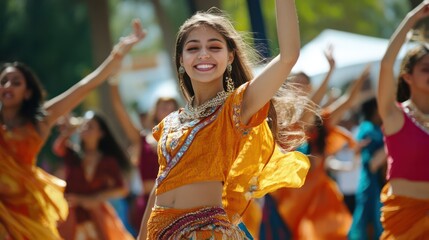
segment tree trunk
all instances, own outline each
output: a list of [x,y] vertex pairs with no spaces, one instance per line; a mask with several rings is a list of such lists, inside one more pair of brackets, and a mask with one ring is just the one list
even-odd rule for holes
[[[153,0],[151,1],[154,7],[159,24],[162,32],[163,38],[163,42],[164,48],[170,56],[170,59],[173,59],[174,55],[175,47],[176,30],[173,30],[171,25],[169,22],[165,12],[160,2],[160,0]],[[174,61],[169,61],[170,66],[173,71],[171,72],[175,73],[176,71],[176,67]]]
[[[109,24],[109,9],[108,0],[86,0],[86,1],[90,23],[91,33],[92,53],[94,66],[98,66],[103,62],[110,52],[112,48],[112,42]],[[113,127],[114,126],[121,126],[113,110],[110,95],[109,86],[105,83],[95,90],[96,91],[95,96],[91,96],[88,98],[95,97],[94,101],[88,104],[92,107],[95,105],[99,107],[112,125],[112,129],[111,129],[118,138],[119,139],[126,139],[125,135],[122,129],[118,127]],[[127,147],[129,141],[119,141],[123,148]]]
[[260,55],[265,58],[268,58],[270,55],[269,47],[267,39],[266,34],[264,19],[261,7],[260,0],[247,0],[248,10],[250,18],[252,29],[254,41],[254,46],[257,50]]

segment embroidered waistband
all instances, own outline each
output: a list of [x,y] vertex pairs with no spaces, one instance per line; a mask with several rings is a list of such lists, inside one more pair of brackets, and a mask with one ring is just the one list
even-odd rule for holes
[[158,239],[168,239],[172,236],[175,236],[179,238],[185,236],[194,231],[208,229],[219,231],[228,234],[230,231],[232,235],[236,231],[236,227],[229,221],[226,213],[224,209],[220,207],[215,206],[213,207],[207,207],[196,210],[185,214],[179,217],[172,222],[161,231]]

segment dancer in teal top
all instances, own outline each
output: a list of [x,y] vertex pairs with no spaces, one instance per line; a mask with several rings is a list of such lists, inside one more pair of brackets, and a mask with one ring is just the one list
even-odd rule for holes
[[[381,188],[380,179],[380,168],[386,161],[386,156],[384,149],[383,135],[380,127],[381,121],[377,111],[377,103],[374,97],[366,102],[362,105],[362,111],[365,118],[358,127],[357,140],[362,143],[366,142],[360,151],[362,164],[356,196],[356,206],[353,215],[353,219],[352,226],[349,233],[349,239],[363,240],[364,239],[378,239],[383,231],[380,219],[380,210],[381,206],[380,197]],[[373,236],[369,236],[368,228],[370,225],[373,229],[372,231]]]

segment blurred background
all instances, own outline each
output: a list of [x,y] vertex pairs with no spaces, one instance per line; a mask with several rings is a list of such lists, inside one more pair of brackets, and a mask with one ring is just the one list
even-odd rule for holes
[[[256,46],[263,57],[269,58],[277,53],[278,46],[275,28],[275,20],[274,1],[250,0],[0,0],[0,62],[21,61],[29,65],[39,76],[50,97],[57,95],[91,72],[109,53],[113,45],[120,37],[132,31],[130,24],[131,19],[140,18],[148,33],[146,39],[138,45],[124,61],[120,87],[124,101],[130,113],[135,114],[146,111],[150,108],[156,98],[163,95],[177,97],[181,102],[181,97],[178,93],[172,51],[174,47],[175,35],[182,22],[195,12],[215,6],[224,10],[228,13],[239,31],[248,32],[256,39],[248,43]],[[333,44],[338,71],[334,75],[331,84],[340,88],[359,74],[365,64],[379,61],[388,43],[388,39],[405,14],[422,1],[402,0],[307,0],[296,1],[301,29],[302,53],[294,71],[305,71],[313,78],[316,85],[318,81],[328,69],[328,65],[323,56],[323,51],[328,44]],[[89,109],[100,109],[115,121],[110,104],[108,87],[104,85],[91,94],[77,111]],[[49,151],[43,151],[39,160],[51,158]],[[255,73],[261,67],[255,66]]]

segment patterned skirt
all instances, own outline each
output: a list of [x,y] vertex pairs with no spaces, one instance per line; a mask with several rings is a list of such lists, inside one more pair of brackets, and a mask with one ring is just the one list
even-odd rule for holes
[[240,240],[247,239],[242,231],[235,225],[230,222],[224,209],[220,207],[207,207],[188,209],[179,209],[167,208],[155,206],[152,211],[148,224],[148,230],[147,239],[168,240],[178,240],[185,239],[189,240],[216,239]]

